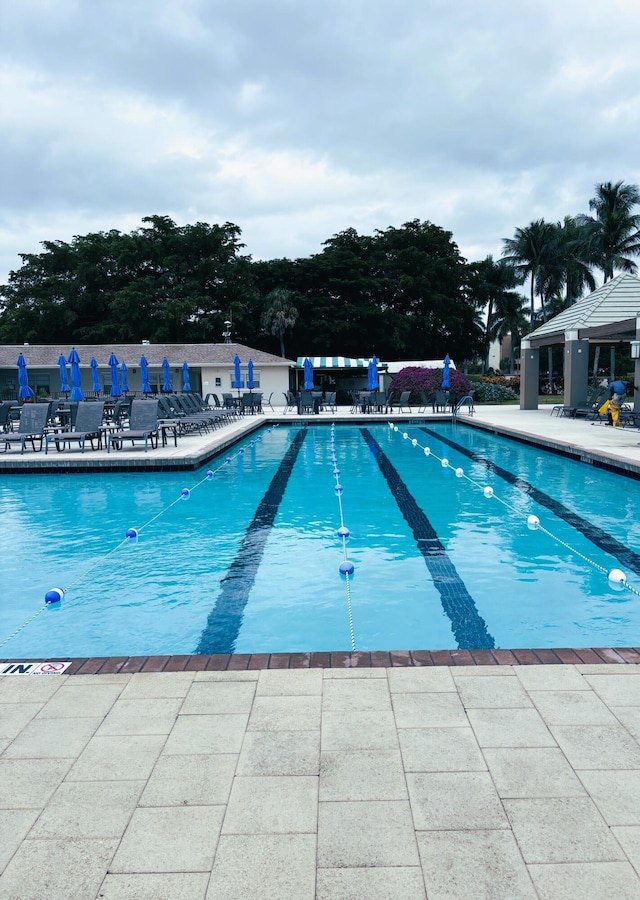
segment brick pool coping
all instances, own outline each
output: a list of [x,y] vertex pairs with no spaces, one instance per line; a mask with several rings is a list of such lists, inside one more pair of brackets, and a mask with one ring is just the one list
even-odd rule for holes
[[[640,664],[640,648],[558,648],[554,649],[443,650],[327,652],[256,654],[150,656],[83,658],[74,659],[64,675],[152,673],[192,671],[249,671],[269,669],[422,667],[427,666],[494,666],[602,664]],[[23,659],[3,659],[0,664],[23,663],[31,661]],[[69,661],[61,656],[41,662]]]

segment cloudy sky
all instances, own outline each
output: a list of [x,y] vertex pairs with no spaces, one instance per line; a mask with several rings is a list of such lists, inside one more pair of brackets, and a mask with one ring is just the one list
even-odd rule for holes
[[321,241],[350,226],[365,234],[419,217],[449,229],[468,260],[501,255],[502,239],[541,216],[552,221],[587,210],[596,183],[621,180],[640,184],[640,4],[633,0],[257,0],[8,0],[0,5],[0,97],[0,281],[20,265],[19,252],[38,252],[41,242],[115,228],[127,232],[139,226],[144,215],[169,214],[178,224],[231,221],[241,227],[247,251],[255,258],[306,256],[321,249]]

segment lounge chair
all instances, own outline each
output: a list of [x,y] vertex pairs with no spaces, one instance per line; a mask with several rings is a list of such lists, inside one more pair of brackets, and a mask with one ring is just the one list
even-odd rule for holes
[[157,446],[158,438],[158,406],[156,401],[140,399],[132,402],[129,419],[129,429],[110,433],[107,437],[107,452],[110,452],[112,443],[116,449],[122,449],[125,440],[134,443],[139,440],[143,440],[145,452],[147,452],[149,442],[153,450]]
[[336,413],[336,392],[327,392],[325,398],[324,402],[323,407],[330,410],[332,413]]
[[[86,440],[89,439],[93,451],[102,447],[102,425],[104,409],[104,402],[98,401],[79,401],[74,430],[52,432],[46,435],[45,444],[45,454],[47,454],[49,443],[54,442],[57,451],[64,450],[67,443],[70,445],[77,442],[83,454]],[[97,441],[97,446],[94,446],[94,441]]]
[[590,396],[585,403],[580,404],[573,408],[573,413],[568,414],[573,418],[577,418],[584,417],[588,419],[599,419],[599,407],[604,403],[609,391],[607,386],[602,386],[593,390]]
[[297,399],[291,391],[288,391],[283,394],[285,402],[283,411],[283,415],[287,413],[291,409],[297,409]]
[[5,444],[5,450],[13,444],[20,444],[22,455],[24,452],[25,443],[30,441],[32,449],[36,452],[35,442],[39,441],[38,452],[42,449],[45,438],[45,430],[49,414],[50,403],[37,403],[33,404],[23,404],[17,431],[6,433],[0,435],[0,444]]
[[0,405],[0,432],[6,432],[11,430],[12,421],[10,413],[17,405],[17,401],[3,401]]

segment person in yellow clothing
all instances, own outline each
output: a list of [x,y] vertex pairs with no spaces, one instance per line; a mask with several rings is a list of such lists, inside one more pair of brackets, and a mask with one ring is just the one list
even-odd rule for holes
[[611,418],[611,424],[615,427],[620,426],[620,411],[626,397],[627,389],[627,384],[619,380],[609,383],[609,399],[600,407],[599,412],[602,414],[609,413]]

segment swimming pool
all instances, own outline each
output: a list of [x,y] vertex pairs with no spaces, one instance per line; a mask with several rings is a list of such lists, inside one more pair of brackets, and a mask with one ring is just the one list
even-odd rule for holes
[[[4,658],[20,657],[289,652],[350,649],[441,649],[493,647],[635,646],[640,634],[640,599],[632,590],[615,590],[605,575],[610,568],[622,568],[633,586],[640,584],[640,527],[636,520],[640,483],[460,424],[402,425],[407,437],[384,424],[266,428],[210,466],[216,476],[207,480],[205,470],[190,474],[29,475],[6,478],[0,488],[0,554],[4,570],[0,641],[20,629],[0,650]],[[345,524],[351,532],[345,549],[356,570],[347,580],[338,571],[343,560],[337,478]],[[64,602],[37,613],[52,586],[65,588]],[[137,543],[122,540],[131,526],[141,531]],[[544,529],[529,530],[527,516],[537,515]]]

